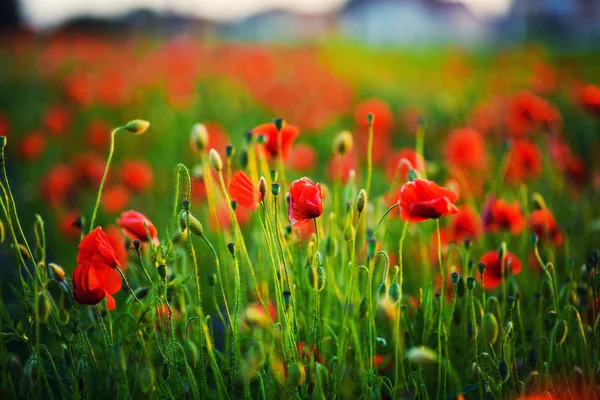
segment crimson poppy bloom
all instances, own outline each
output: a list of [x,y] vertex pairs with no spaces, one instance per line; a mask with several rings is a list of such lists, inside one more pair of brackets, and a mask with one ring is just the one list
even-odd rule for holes
[[290,155],[293,143],[299,134],[299,130],[295,125],[285,124],[281,130],[281,140],[279,138],[279,132],[273,122],[262,124],[251,130],[257,136],[262,135],[266,138],[265,149],[270,157],[274,158],[280,155],[280,141],[281,141],[281,156],[285,161]]
[[488,232],[509,231],[513,234],[519,234],[524,228],[526,224],[526,220],[522,212],[520,203],[516,200],[511,204],[502,199],[497,199],[491,198],[485,205],[482,217],[485,229]]
[[122,165],[120,171],[120,175],[122,182],[132,190],[136,192],[142,192],[150,188],[153,182],[153,172],[151,167],[147,162],[138,160],[125,160]]
[[41,193],[45,200],[52,206],[57,206],[64,203],[73,185],[74,180],[72,172],[66,164],[58,164],[50,169],[41,182]]
[[404,148],[389,155],[386,164],[386,176],[391,183],[395,178],[403,182],[408,179],[409,171],[413,169],[421,172],[425,170],[425,161],[413,148]]
[[22,159],[26,161],[33,161],[37,159],[44,153],[46,145],[46,140],[44,136],[39,131],[35,131],[28,134],[22,138],[19,144],[19,154]]
[[508,107],[507,124],[509,131],[512,136],[524,136],[540,128],[556,126],[560,121],[560,115],[556,109],[545,100],[528,92],[521,92],[514,96],[509,103]]
[[546,208],[540,210],[536,210],[531,213],[529,220],[529,226],[531,231],[537,234],[540,241],[546,241],[550,240],[555,246],[560,246],[563,242],[563,235],[552,213]]
[[299,144],[295,146],[294,145],[294,149],[291,153],[287,163],[290,168],[298,173],[311,171],[317,163],[317,154],[314,149],[310,146],[306,144]]
[[260,201],[262,201],[262,197],[251,181],[248,176],[241,171],[234,173],[229,184],[229,191],[231,199],[236,201],[238,205],[249,209],[254,210],[258,207]]
[[125,185],[121,184],[116,184],[118,185],[111,186],[104,189],[101,201],[102,206],[105,211],[109,213],[116,213],[126,207],[129,202],[130,198],[130,191]]
[[358,171],[358,158],[354,152],[352,152],[342,155],[337,153],[333,156],[328,165],[328,174],[329,178],[335,181],[340,181],[344,184],[346,184],[350,178],[351,172],[352,170],[356,174]]
[[121,267],[115,251],[101,227],[97,227],[91,232],[83,238],[79,245],[79,251],[77,257],[77,266],[73,272],[72,277],[74,298],[78,303],[91,305],[99,303],[103,298],[107,298],[107,308],[110,310],[115,309],[116,303],[112,295],[118,292],[121,288],[122,280],[120,274],[116,271],[116,267]]
[[588,84],[581,89],[580,96],[580,101],[584,109],[593,116],[600,117],[600,87],[592,84]]
[[458,207],[458,211],[451,221],[450,229],[452,240],[459,242],[468,239],[476,239],[481,234],[482,228],[481,218],[474,209],[467,205],[462,205]]
[[99,120],[91,123],[88,128],[87,133],[87,142],[90,146],[100,150],[107,148],[110,142],[110,138],[111,128],[109,124],[101,120]]
[[508,156],[509,161],[506,171],[506,179],[511,183],[518,183],[538,177],[542,171],[542,156],[540,148],[534,143],[528,140],[517,140],[512,143],[509,155]]
[[445,158],[449,165],[458,168],[466,170],[480,170],[484,168],[486,160],[485,145],[482,135],[473,128],[460,128],[451,132],[446,142],[444,152]]
[[154,243],[158,243],[157,230],[151,221],[141,213],[133,210],[129,210],[121,214],[120,218],[117,219],[117,223],[121,228],[124,234],[132,240],[140,240],[141,243],[148,242],[148,234]]
[[53,106],[46,110],[44,117],[44,125],[50,134],[55,135],[62,135],[67,129],[69,125],[71,120],[71,116],[69,112],[65,107],[58,105]]
[[311,220],[319,217],[322,213],[322,194],[320,185],[313,183],[307,176],[293,182],[290,188],[289,204],[288,211],[288,216],[293,228],[299,228]]
[[480,258],[479,263],[483,263],[486,267],[484,273],[484,288],[487,290],[492,290],[500,286],[503,278],[511,274],[515,275],[520,273],[522,268],[521,262],[515,254],[508,252],[506,253],[504,263],[504,275],[503,270],[502,261],[499,256],[498,251],[494,250],[491,250],[487,252]]
[[435,182],[419,178],[404,184],[400,190],[399,202],[400,214],[402,219],[408,222],[421,222],[430,219],[435,219],[457,213],[458,209],[454,204],[458,198],[456,193],[448,189],[438,186]]

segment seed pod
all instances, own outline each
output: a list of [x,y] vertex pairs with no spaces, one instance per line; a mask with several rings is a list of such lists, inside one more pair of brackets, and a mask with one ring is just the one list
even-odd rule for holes
[[453,272],[451,275],[451,281],[453,285],[457,285],[460,278],[460,274],[456,272]]
[[344,237],[346,241],[350,241],[354,239],[355,233],[354,227],[351,225],[349,225],[345,228],[344,233]]
[[37,298],[37,317],[42,323],[47,321],[51,308],[51,304],[49,300],[44,292],[40,292]]
[[369,305],[366,297],[364,297],[361,302],[359,306],[359,315],[360,319],[365,319],[369,312]]
[[289,290],[285,290],[282,294],[283,294],[283,298],[286,308],[291,302],[291,293]]
[[63,268],[58,265],[54,263],[49,263],[48,266],[52,273],[53,278],[57,281],[59,282],[63,282],[65,278],[65,272]]
[[280,191],[280,184],[278,183],[273,183],[272,186],[272,192],[273,196],[275,196],[279,195]]
[[408,179],[409,181],[413,181],[419,177],[418,172],[416,170],[412,169],[409,170]]
[[390,286],[389,290],[388,291],[388,296],[391,302],[395,305],[401,300],[402,295],[400,286],[397,282],[393,282]]
[[556,324],[554,330],[554,340],[556,344],[561,344],[565,341],[568,331],[568,326],[566,322],[567,321],[560,319]]
[[484,274],[486,267],[485,263],[481,262],[479,263],[478,264],[478,269],[480,273],[480,274]]
[[193,147],[197,152],[201,152],[208,146],[209,140],[209,135],[207,130],[204,124],[198,123],[192,127],[192,130],[190,136],[190,141]]
[[498,371],[503,382],[507,382],[509,375],[509,367],[506,361],[505,360],[501,360],[498,364]]
[[235,147],[234,149],[233,145],[230,144],[226,146],[226,148],[225,153],[227,158],[231,158],[235,153]]
[[261,176],[258,183],[258,190],[261,196],[261,201],[264,200],[265,196],[266,196],[267,186],[265,178]]
[[472,277],[468,277],[470,278],[467,278],[467,287],[469,290],[473,290],[476,286],[476,279]]
[[286,123],[284,119],[282,118],[274,118],[273,122],[277,130],[280,131],[285,127]]
[[367,195],[365,189],[361,189],[358,195],[356,205],[357,210],[359,214],[363,212],[366,206],[367,200]]
[[235,257],[235,247],[236,247],[234,243],[232,242],[231,242],[227,244],[227,246],[228,250],[233,257]]
[[220,172],[222,171],[223,167],[223,162],[218,152],[213,148],[214,149],[210,149],[209,154],[209,158],[210,164],[215,171]]
[[507,308],[508,312],[512,312],[512,311],[514,308],[515,301],[515,297],[513,296],[507,296],[506,300],[507,304]]
[[482,321],[482,325],[481,329],[482,337],[485,342],[489,344],[494,344],[497,340],[499,329],[497,320],[494,314],[488,312],[484,314]]
[[147,121],[139,119],[135,119],[127,123],[124,127],[124,129],[128,130],[128,131],[137,135],[143,134],[149,127],[150,123]]

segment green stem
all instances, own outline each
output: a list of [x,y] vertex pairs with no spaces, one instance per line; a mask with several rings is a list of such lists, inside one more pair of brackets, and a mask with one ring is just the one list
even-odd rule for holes
[[442,262],[441,243],[441,234],[439,222],[439,219],[436,219],[437,241],[437,250],[441,279],[441,295],[439,299],[438,333],[438,386],[436,398],[440,399],[442,395],[443,367],[442,368],[443,361],[443,346],[444,326],[445,328],[444,319],[445,291],[445,280],[444,267]]

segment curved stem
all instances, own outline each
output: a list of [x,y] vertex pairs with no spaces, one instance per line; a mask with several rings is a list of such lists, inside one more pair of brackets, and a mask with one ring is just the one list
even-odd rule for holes
[[373,231],[373,238],[375,238],[377,231],[380,225],[388,214],[396,208],[399,207],[399,203],[395,203],[394,205],[387,209],[378,222],[374,230]]

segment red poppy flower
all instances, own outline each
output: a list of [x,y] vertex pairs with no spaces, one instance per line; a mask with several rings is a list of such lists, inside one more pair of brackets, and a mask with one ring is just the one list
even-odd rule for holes
[[264,123],[251,130],[257,136],[262,134],[265,138],[265,148],[268,154],[273,158],[277,157],[279,154],[279,148],[280,144],[279,141],[281,141],[281,157],[285,160],[289,157],[294,141],[299,134],[299,130],[295,125],[285,124],[281,131],[281,140],[279,140],[278,131],[274,123]]
[[386,176],[391,183],[395,178],[401,182],[405,182],[408,178],[409,172],[412,169],[422,172],[425,170],[425,161],[413,148],[404,148],[389,155],[387,159],[386,170]]
[[121,230],[117,226],[111,225],[106,228],[105,233],[109,241],[114,249],[122,270],[126,270],[128,262],[129,253],[125,243],[125,239]]
[[[223,202],[217,206],[217,215],[218,223],[215,223],[214,217],[209,218],[209,224],[210,228],[214,231],[219,232],[226,229],[231,229],[232,225],[231,212],[231,206],[225,202]],[[250,221],[252,216],[252,212],[249,208],[239,207],[235,211],[235,216],[237,221],[240,226],[244,226]]]
[[142,214],[132,209],[121,214],[120,218],[117,219],[117,223],[121,228],[124,234],[132,240],[140,240],[141,243],[148,242],[148,232],[151,239],[154,243],[158,243],[157,230],[151,221]]
[[259,203],[262,199],[262,197],[251,181],[248,176],[241,171],[234,173],[229,184],[229,191],[231,199],[237,201],[238,205],[249,209],[254,210],[258,207]]
[[560,115],[556,109],[545,100],[528,92],[521,92],[512,98],[508,106],[507,125],[512,136],[523,136],[543,127],[549,127],[556,126],[560,121]]
[[400,190],[399,206],[402,219],[409,222],[421,222],[430,219],[435,219],[457,213],[458,209],[454,204],[458,198],[455,192],[445,188],[438,186],[435,182],[423,179],[415,179],[415,180],[405,183]]
[[293,182],[290,188],[289,204],[288,211],[288,216],[294,228],[298,228],[315,218],[319,217],[322,213],[322,194],[320,184],[314,184],[307,176]]
[[126,207],[129,202],[130,198],[130,193],[126,186],[120,184],[105,188],[102,195],[101,203],[104,210],[108,213],[114,213],[118,212],[122,210]]
[[55,105],[57,106],[50,107],[46,112],[44,116],[44,125],[50,134],[55,135],[61,135],[65,133],[71,120],[71,117],[67,109],[59,105]]
[[343,184],[347,183],[350,177],[351,171],[354,171],[355,175],[358,171],[358,159],[355,153],[353,152],[342,155],[338,153],[336,153],[329,163],[328,168],[328,175],[330,179],[335,181],[340,180]]
[[533,142],[526,140],[517,140],[512,143],[508,157],[509,159],[506,171],[506,180],[512,183],[518,183],[538,177],[542,173],[541,151],[539,147]]
[[60,231],[64,237],[70,240],[78,239],[81,231],[80,228],[76,227],[76,221],[80,214],[74,211],[70,211],[62,216],[59,225]]
[[446,161],[451,166],[467,170],[480,170],[484,168],[486,160],[485,145],[482,135],[473,128],[462,128],[452,131],[447,140],[444,151]]
[[120,171],[120,175],[122,182],[132,190],[138,192],[142,192],[150,188],[153,182],[153,172],[151,166],[147,163],[143,161],[131,160],[125,160],[122,165]]
[[51,168],[41,182],[41,191],[44,198],[50,205],[57,206],[65,203],[65,201],[72,187],[74,181],[72,171],[64,164],[59,164]]
[[526,224],[526,220],[522,212],[520,202],[514,201],[511,205],[502,199],[490,199],[484,207],[483,216],[484,226],[487,232],[509,231],[513,234],[519,234],[524,228]]
[[46,144],[46,139],[39,131],[35,131],[28,134],[22,138],[19,144],[19,154],[21,158],[25,161],[33,161],[37,159],[44,153]]
[[103,231],[101,227],[97,227],[89,234],[83,238],[79,245],[79,251],[77,257],[77,266],[73,272],[72,277],[74,298],[78,303],[91,305],[99,303],[103,298],[107,298],[107,308],[110,310],[115,309],[116,303],[112,295],[116,293],[121,289],[122,279],[115,268],[120,266],[115,251]]
[[289,168],[299,173],[311,171],[317,164],[317,155],[314,149],[310,146],[306,144],[297,144],[294,148],[289,157],[287,164]]
[[544,241],[551,240],[555,246],[560,246],[563,242],[563,235],[553,215],[547,208],[540,210],[536,210],[531,213],[529,220],[529,224],[530,230],[537,234],[540,241]]
[[505,255],[504,268],[504,276],[502,273],[502,263],[497,250],[492,250],[487,252],[480,258],[479,263],[483,263],[486,267],[484,273],[484,288],[487,290],[492,290],[500,286],[503,278],[511,274],[515,275],[520,273],[522,268],[521,263],[517,256],[514,254],[509,252]]
[[592,84],[584,86],[580,93],[580,101],[585,110],[595,117],[600,117],[600,87]]
[[387,135],[391,130],[393,126],[393,114],[388,104],[382,100],[378,99],[370,99],[362,102],[356,106],[354,114],[355,119],[355,123],[362,137],[368,130],[368,125],[367,115],[371,112],[374,116],[374,120],[373,129],[374,135],[378,136]]
[[[79,153],[72,157],[71,162],[71,169],[76,178],[81,184],[93,186],[95,189],[100,183],[105,172],[106,160],[95,153],[91,152],[85,152],[83,153]],[[110,182],[111,174],[109,173],[106,182]]]
[[87,136],[87,141],[90,146],[99,149],[103,149],[109,146],[110,139],[111,127],[106,122],[102,121],[95,121],[88,127]]
[[467,239],[476,239],[481,234],[482,226],[481,219],[477,212],[467,205],[462,205],[458,207],[458,213],[453,218],[451,222],[450,229],[452,239],[457,242],[463,241]]

